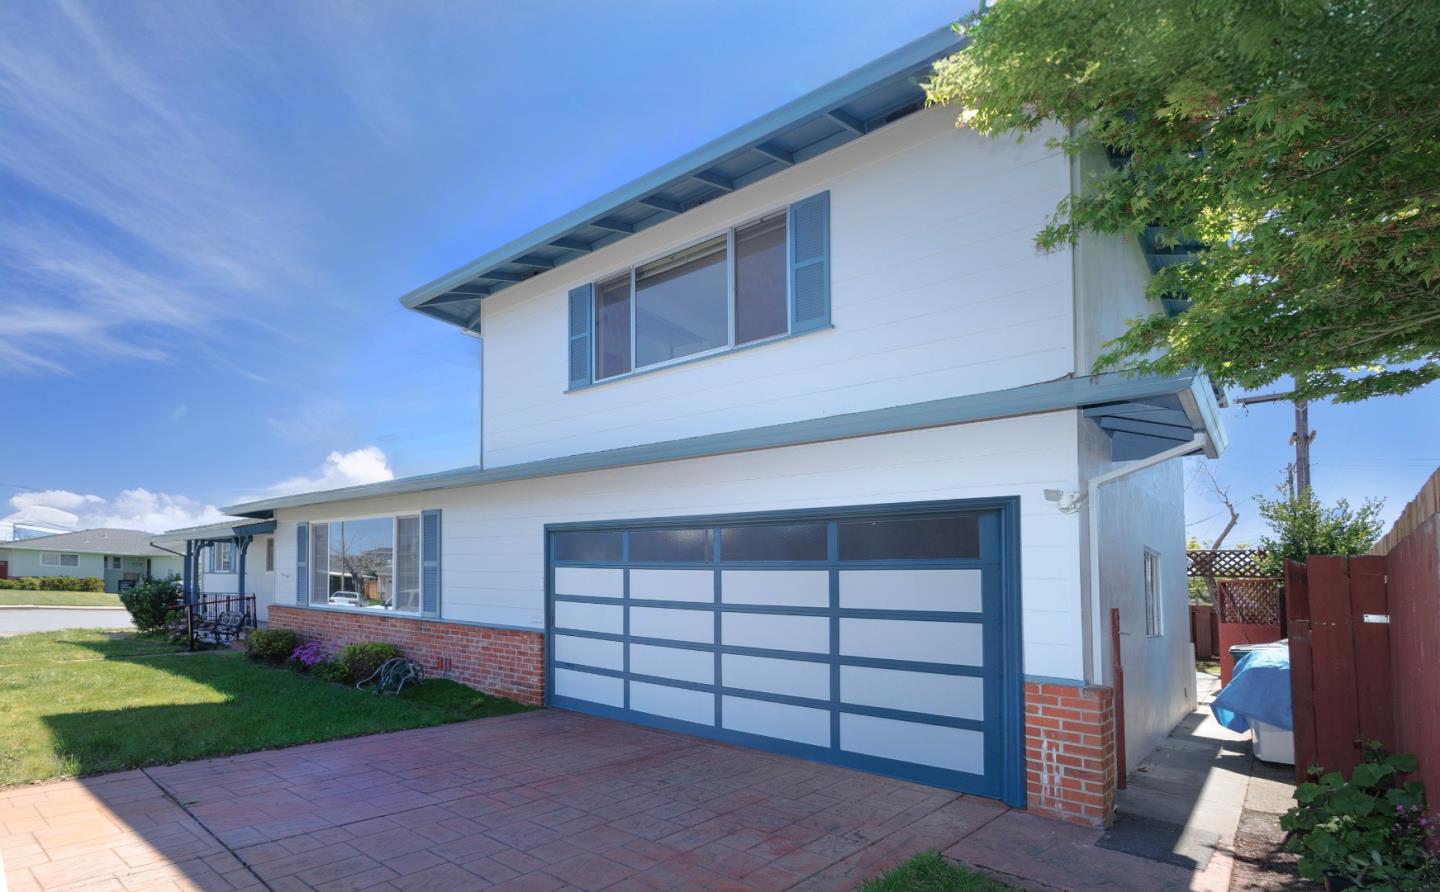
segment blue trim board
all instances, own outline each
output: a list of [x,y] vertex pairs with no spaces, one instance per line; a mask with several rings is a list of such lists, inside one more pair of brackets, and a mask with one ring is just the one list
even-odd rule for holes
[[[855,506],[736,514],[558,523],[546,525],[546,691],[550,705],[846,766],[996,798],[1021,808],[1025,805],[1018,498],[1006,498]],[[764,605],[732,605],[721,602],[721,570],[752,567],[756,564],[721,561],[718,530],[722,526],[781,523],[798,520],[827,522],[827,561],[763,562],[772,567],[828,569],[831,582],[828,608],[787,608]],[[716,577],[713,601],[664,601],[631,599],[627,562],[554,561],[556,533],[576,531],[688,528],[711,527],[709,560],[647,565],[712,569]],[[842,609],[839,605],[839,570],[878,566],[919,568],[963,566],[984,568],[982,613]],[[839,561],[838,524],[852,518],[883,519],[940,516],[959,512],[979,514],[982,561]],[[840,619],[850,617],[968,622],[981,625],[986,663],[981,667],[840,655]],[[853,753],[840,749],[840,717],[846,713],[984,732],[984,775],[979,775]],[[840,667],[861,666],[983,678],[984,682],[983,721],[841,702]],[[556,669],[715,694],[714,723],[706,726],[630,710],[626,683],[624,708],[554,695]],[[557,635],[661,646],[715,654],[713,684],[632,673],[626,646],[621,670],[558,661],[554,653]],[[814,746],[724,729],[723,704],[726,695],[829,711],[830,731],[828,746]],[[721,638],[721,618],[726,612],[812,616],[830,619],[828,652],[811,652],[725,645]],[[722,655],[751,655],[829,664],[829,699],[817,699],[737,688],[724,682]],[[629,605],[713,612],[713,640],[705,642],[629,636]],[[624,573],[623,598],[555,595],[554,571],[559,566],[620,566]],[[556,627],[556,603],[605,604],[623,609],[623,634]],[[622,556],[629,558],[630,535],[622,535]]]
[[[361,486],[249,502],[224,508],[228,514],[269,518],[278,510],[388,495],[416,493],[711,456],[906,431],[1146,399],[1205,389],[1191,387],[1204,377],[1192,371],[1168,376],[1135,376],[1120,372],[1081,378],[1069,377],[1008,389],[753,428],[489,468],[473,466]],[[1191,417],[1192,429],[1214,434],[1199,412]]]

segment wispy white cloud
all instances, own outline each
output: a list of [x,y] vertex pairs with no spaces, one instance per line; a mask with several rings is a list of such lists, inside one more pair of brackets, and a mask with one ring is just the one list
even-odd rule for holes
[[[0,517],[0,529],[8,529],[10,524],[27,521],[43,523],[77,530],[101,527],[137,529],[156,532],[223,521],[227,516],[217,506],[181,495],[134,487],[109,497],[60,489],[20,492],[9,499],[10,513]],[[346,452],[331,451],[313,474],[293,477],[263,489],[259,495],[271,496],[333,489],[395,479],[384,451],[373,445]]]
[[327,490],[392,480],[395,476],[385,453],[376,446],[368,446],[345,453],[334,451],[328,454],[317,474],[309,476],[299,476],[283,481],[268,488],[265,495],[273,496]]
[[226,517],[218,508],[181,496],[135,488],[122,491],[112,498],[63,490],[53,490],[19,493],[9,500],[13,512],[0,519],[0,528],[19,522],[29,521],[46,523],[77,530],[103,527],[137,529],[154,532],[221,521]]
[[[25,198],[0,219],[0,261],[8,271],[0,303],[10,333],[32,334],[0,342],[0,369],[23,373],[65,374],[76,355],[165,361],[176,351],[165,342],[178,332],[191,340],[222,332],[232,335],[237,320],[260,328],[267,324],[256,306],[279,303],[299,292],[321,293],[318,276],[306,254],[312,211],[276,178],[272,159],[258,148],[254,121],[215,112],[216,96],[173,77],[174,70],[204,71],[201,57],[227,27],[217,6],[137,7],[120,16],[101,16],[104,6],[59,3],[7,5],[0,13],[0,170],[22,188]],[[251,74],[230,69],[219,76],[244,82]],[[225,59],[229,65],[263,64],[263,58]]]

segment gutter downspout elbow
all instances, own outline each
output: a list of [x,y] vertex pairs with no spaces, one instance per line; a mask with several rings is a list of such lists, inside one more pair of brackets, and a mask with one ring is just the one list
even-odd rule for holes
[[1090,478],[1087,483],[1087,506],[1088,560],[1091,618],[1091,684],[1102,684],[1104,672],[1103,650],[1104,628],[1101,615],[1102,607],[1100,572],[1099,520],[1100,514],[1100,487],[1106,484],[1173,459],[1204,451],[1210,442],[1206,434],[1198,433],[1188,442]]

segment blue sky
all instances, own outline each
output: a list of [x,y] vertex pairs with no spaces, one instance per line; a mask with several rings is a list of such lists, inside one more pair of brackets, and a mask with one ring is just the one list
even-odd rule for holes
[[[396,296],[953,18],[957,3],[791,2],[512,3],[286,2],[67,3],[15,0],[0,7],[0,357],[6,435],[0,438],[0,510],[156,529],[213,519],[215,506],[269,493],[336,486],[471,464],[479,454],[476,343],[398,306]],[[1323,497],[1386,495],[1396,511],[1437,463],[1437,393],[1356,406],[1316,408],[1315,484]],[[1288,410],[1273,406],[1229,413],[1234,449],[1218,466],[1238,502],[1272,487],[1287,459]],[[1203,535],[1209,508],[1200,487],[1189,512]]]

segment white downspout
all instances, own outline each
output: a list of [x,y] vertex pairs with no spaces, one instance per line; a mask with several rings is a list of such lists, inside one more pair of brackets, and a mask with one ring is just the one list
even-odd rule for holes
[[1089,479],[1087,486],[1087,512],[1092,645],[1091,684],[1101,684],[1103,679],[1103,646],[1105,624],[1101,615],[1102,607],[1100,576],[1099,506],[1100,486],[1160,464],[1173,458],[1180,457],[1204,450],[1208,443],[1207,435],[1199,432],[1191,441],[1093,477]]

